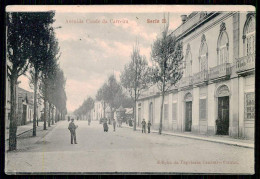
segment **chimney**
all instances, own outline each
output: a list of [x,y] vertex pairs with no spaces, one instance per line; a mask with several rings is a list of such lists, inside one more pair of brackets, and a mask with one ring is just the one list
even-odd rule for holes
[[184,24],[187,19],[187,15],[181,15],[182,20],[182,24],[183,22]]

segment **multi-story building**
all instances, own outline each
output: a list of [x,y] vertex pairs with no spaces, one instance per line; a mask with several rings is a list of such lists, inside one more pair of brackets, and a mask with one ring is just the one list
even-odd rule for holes
[[[183,55],[184,73],[182,79],[165,96],[163,112],[163,128],[166,130],[214,135],[228,135],[231,137],[254,139],[255,107],[255,29],[255,12],[194,12],[187,16],[183,14],[182,19],[183,23],[171,33],[177,37],[177,39],[183,43]],[[145,91],[136,104],[137,112],[137,123],[143,119],[152,121],[154,128],[159,129],[161,96],[159,91],[154,87]]]

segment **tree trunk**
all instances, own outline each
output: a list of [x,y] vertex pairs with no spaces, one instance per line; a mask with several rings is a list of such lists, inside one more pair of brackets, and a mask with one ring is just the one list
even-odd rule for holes
[[161,105],[160,116],[160,121],[159,134],[163,133],[162,132],[162,124],[163,112],[164,98],[165,95],[164,88],[163,86],[162,97]]
[[9,151],[17,150],[16,149],[17,145],[16,136],[17,128],[17,124],[16,107],[17,109],[16,98],[17,98],[16,93],[17,77],[11,77],[10,81],[11,85],[11,105],[10,118],[9,135]]
[[36,123],[37,107],[37,92],[38,76],[38,72],[39,71],[35,70],[34,83],[34,108],[33,123],[33,136],[36,136]]
[[134,125],[133,130],[136,131],[136,101],[135,104],[133,108],[134,121]]
[[57,122],[58,118],[58,111],[56,107],[55,118],[55,124]]
[[44,121],[43,130],[47,130],[46,125],[47,109],[47,101],[45,97],[44,98]]
[[[38,111],[37,109],[36,116],[36,124],[38,127],[38,119],[39,121],[38,116]],[[39,98],[38,101],[37,102],[39,102]],[[37,103],[37,104],[38,104],[39,103]]]
[[137,90],[135,87],[135,92],[134,96],[135,94],[134,99],[134,112],[133,110],[134,114],[134,125],[133,130],[136,131],[136,104],[137,100],[137,96],[136,92],[137,94],[136,90]]
[[48,127],[50,127],[51,119],[51,103],[49,101],[49,105],[48,118]]
[[54,106],[52,109],[52,125],[54,125]]

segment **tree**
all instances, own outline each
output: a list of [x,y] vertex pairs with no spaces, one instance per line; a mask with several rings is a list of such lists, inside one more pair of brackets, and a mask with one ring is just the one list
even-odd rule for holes
[[96,97],[97,100],[102,101],[102,105],[104,114],[105,117],[105,112],[106,104],[108,104],[110,106],[111,110],[114,109],[118,108],[122,103],[122,102],[120,99],[123,95],[122,87],[117,81],[114,75],[110,75],[107,82],[104,83],[102,87],[98,90]]
[[92,110],[94,106],[94,102],[93,98],[89,97],[88,96],[87,100],[84,100],[84,101],[80,107],[74,111],[74,114],[78,116],[88,115],[89,118],[91,116],[89,116],[90,114],[89,113],[91,112],[91,108]]
[[33,136],[36,136],[36,131],[37,99],[38,79],[44,65],[44,63],[46,55],[46,44],[48,44],[50,28],[50,26],[54,21],[54,17],[55,13],[52,11],[48,12],[45,12],[29,13],[29,17],[30,17],[28,21],[30,28],[29,33],[30,31],[30,49],[31,55],[29,59],[29,62],[32,69],[31,71],[33,76],[32,78],[34,81],[34,105],[33,126]]
[[7,74],[10,81],[11,91],[11,108],[10,115],[9,138],[9,150],[11,151],[16,150],[17,144],[16,138],[17,126],[17,106],[16,102],[17,98],[16,93],[16,89],[18,77],[22,75],[27,71],[29,54],[29,46],[30,44],[28,38],[29,27],[28,20],[28,13],[20,13],[14,12],[12,13],[7,13],[7,60]]
[[153,70],[152,83],[157,84],[158,88],[161,92],[162,99],[161,103],[160,112],[160,121],[159,134],[161,134],[162,130],[162,126],[163,108],[165,93],[166,92],[181,79],[182,75],[182,70],[180,70],[180,69],[182,62],[183,56],[182,47],[182,43],[176,40],[175,36],[168,34],[168,28],[169,24],[167,24],[164,28],[163,32],[161,37],[158,37],[152,46],[152,51],[151,56],[154,63]]
[[53,97],[53,104],[55,105],[56,109],[56,116],[55,120],[58,121],[61,119],[63,120],[65,115],[67,114],[67,110],[66,105],[67,98],[65,90],[66,78],[65,80],[64,72],[59,68],[57,68],[55,75]]
[[149,79],[150,74],[150,70],[147,63],[145,56],[141,56],[138,44],[136,42],[136,44],[133,48],[132,54],[131,55],[131,59],[130,63],[125,65],[124,70],[121,75],[120,78],[121,83],[123,87],[127,89],[134,103],[134,110],[133,108],[134,114],[134,125],[133,130],[136,130],[136,102],[139,98],[140,95],[142,91],[148,87],[150,83],[150,77]]
[[116,99],[117,96],[122,96],[122,87],[117,81],[114,75],[110,75],[112,76],[109,76],[107,84],[107,90],[106,94],[107,94],[106,98],[109,105],[110,105],[111,109],[114,108],[114,109],[119,107],[121,105],[119,104],[118,103]]
[[43,65],[41,69],[41,74],[40,79],[41,87],[42,97],[44,101],[44,130],[46,130],[47,106],[47,102],[49,103],[48,118],[48,127],[50,127],[51,121],[51,113],[52,109],[53,97],[55,86],[55,79],[58,66],[57,62],[59,58],[59,49],[58,42],[55,36],[55,34],[52,28],[51,28],[50,32],[49,30],[48,43],[44,45],[46,45],[45,59],[43,63]]

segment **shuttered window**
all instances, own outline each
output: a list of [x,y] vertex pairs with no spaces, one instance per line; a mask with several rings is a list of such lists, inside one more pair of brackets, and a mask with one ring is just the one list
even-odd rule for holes
[[206,120],[206,113],[207,115],[206,110],[206,99],[200,99],[199,106],[200,121],[201,120]]
[[172,120],[177,120],[177,103],[173,103],[172,106]]
[[164,120],[167,121],[168,119],[168,104],[164,104]]
[[255,95],[252,91],[252,93],[246,93],[245,98],[245,118],[249,120],[251,119],[251,120],[255,119]]

